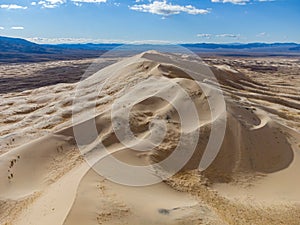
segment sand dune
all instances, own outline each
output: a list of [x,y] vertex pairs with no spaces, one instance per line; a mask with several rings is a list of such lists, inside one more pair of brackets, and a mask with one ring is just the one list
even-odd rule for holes
[[[1,95],[1,114],[0,197],[0,224],[32,225],[122,224],[296,224],[300,222],[300,192],[298,188],[299,155],[300,147],[298,90],[292,86],[275,96],[277,86],[261,82],[227,64],[213,65],[212,60],[207,65],[191,56],[171,54],[150,51],[122,60],[99,71],[78,83],[53,85],[25,91]],[[199,172],[198,168],[206,154],[206,148],[215,129],[222,130],[222,123],[226,127],[219,151],[206,170]],[[140,166],[135,170],[124,165]],[[123,167],[116,163],[112,158],[122,162]],[[295,120],[295,126],[289,126]]]

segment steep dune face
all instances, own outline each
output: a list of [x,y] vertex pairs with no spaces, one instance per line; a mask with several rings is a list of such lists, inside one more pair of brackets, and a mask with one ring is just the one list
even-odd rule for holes
[[[219,181],[229,179],[237,173],[254,173],[258,172],[267,173],[272,173],[287,168],[293,160],[294,154],[287,136],[281,132],[281,125],[270,119],[264,111],[252,107],[248,107],[245,103],[235,102],[227,97],[227,126],[223,142],[219,152],[215,160],[205,172],[207,176],[215,181]],[[209,105],[205,95],[194,82],[185,80],[187,78],[176,78],[176,81],[186,90],[190,89],[189,96],[194,96],[193,100],[198,110],[198,114],[200,123],[192,125],[191,130],[200,130],[199,139],[193,155],[183,168],[182,170],[197,169],[208,141],[211,130],[211,123],[216,122],[211,120]],[[174,108],[170,104],[166,103],[164,105],[160,104],[159,112],[163,112],[163,115],[159,114],[159,116],[165,117],[168,122],[167,125],[169,132],[161,145],[151,151],[149,156],[151,161],[158,162],[169,156],[178,144],[181,130],[180,127],[180,119]],[[149,107],[156,108],[158,102],[163,102],[159,99],[152,101]],[[144,123],[139,125],[146,127],[149,123],[149,117],[145,116]],[[185,100],[176,95],[176,101],[183,101]],[[134,111],[134,114],[139,114],[141,111]],[[150,118],[156,115],[151,114]],[[172,90],[165,90],[167,92]]]
[[[125,224],[176,224],[251,224],[251,220],[258,224],[280,224],[283,220],[293,225],[300,214],[298,206],[293,205],[300,203],[300,193],[296,190],[286,193],[288,186],[276,189],[277,193],[284,193],[286,198],[293,196],[293,204],[275,196],[272,196],[285,205],[285,210],[294,210],[288,217],[278,217],[278,212],[283,208],[275,209],[255,206],[249,201],[238,203],[225,198],[227,185],[231,185],[234,190],[242,190],[246,184],[245,179],[251,180],[254,192],[257,185],[262,190],[266,190],[281,177],[290,175],[287,183],[292,186],[298,166],[299,134],[269,117],[265,111],[255,106],[245,98],[245,89],[259,85],[245,75],[227,66],[209,66],[191,57],[149,51],[121,61],[103,69],[79,83],[53,86],[20,93],[5,99],[1,106],[5,112],[22,110],[22,121],[6,122],[2,132],[6,134],[20,125],[27,126],[16,136],[3,138],[3,146],[10,141],[23,143],[20,136],[38,139],[26,144],[22,145],[0,156],[0,223],[7,224],[49,224]],[[50,124],[53,134],[39,138]],[[36,119],[48,113],[52,115],[51,119]],[[196,171],[206,162],[208,167],[200,173]],[[189,191],[193,196],[173,190],[170,186],[182,191]],[[133,187],[116,184],[112,181],[142,187]],[[26,95],[27,101],[17,102]],[[168,180],[169,186],[159,181]],[[33,111],[32,104],[37,104]],[[264,204],[256,199],[257,204]],[[31,105],[23,106],[31,101]],[[212,146],[218,149],[206,147]]]
[[[292,162],[294,158],[294,153],[287,137],[280,130],[281,126],[275,122],[272,121],[264,122],[265,118],[259,118],[252,112],[247,112],[247,109],[235,106],[234,108],[228,110],[228,121],[227,128],[223,143],[219,153],[213,164],[211,166],[205,173],[214,180],[216,179],[230,179],[242,173],[250,174],[263,173],[272,173],[287,168]],[[235,118],[237,114],[239,118]]]

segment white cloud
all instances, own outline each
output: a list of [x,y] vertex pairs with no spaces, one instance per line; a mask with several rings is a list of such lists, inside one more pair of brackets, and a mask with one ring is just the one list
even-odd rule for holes
[[35,37],[33,38],[26,38],[26,40],[37,43],[42,44],[60,44],[65,43],[72,44],[83,43],[81,44],[88,43],[96,43],[94,44],[101,43],[113,43],[132,44],[179,44],[177,43],[173,43],[169,41],[163,40],[147,40],[133,41],[117,39],[101,39],[81,38],[45,38]]
[[108,1],[106,0],[71,0],[72,2],[83,3],[104,3]]
[[0,26],[0,30],[5,30],[3,29],[5,28]]
[[25,28],[21,26],[14,26],[10,28],[13,30],[23,30]]
[[262,32],[257,35],[259,36],[265,36],[266,34],[266,32]]
[[55,8],[62,4],[66,3],[66,0],[41,0],[43,1],[39,1],[38,4],[42,6],[44,8]]
[[214,38],[239,38],[240,36],[240,34],[208,34],[202,33],[204,34],[197,34],[197,37],[204,38],[209,38],[207,39]]
[[197,34],[197,37],[205,38],[209,38],[208,39],[212,37],[212,34]]
[[14,4],[2,4],[1,6],[0,4],[0,8],[5,9],[27,9],[27,6],[22,6]]
[[166,16],[172,15],[179,14],[183,12],[190,14],[196,15],[199,14],[205,14],[209,13],[209,10],[205,9],[198,9],[191,5],[182,6],[180,5],[174,5],[165,1],[153,1],[152,3],[146,4],[138,4],[128,7],[132,10],[143,12],[145,12]]
[[268,35],[266,32],[262,32],[260,33],[259,33],[255,36],[260,37],[264,37]]
[[71,44],[84,43],[119,43],[122,41],[120,40],[111,40],[99,39],[81,38],[47,38],[35,37],[33,38],[27,38],[26,40],[41,44],[58,44],[67,43]]
[[106,0],[71,0],[74,4],[74,5],[78,6],[82,6],[82,3],[104,3],[108,1]]
[[[238,5],[245,5],[251,1],[252,0],[211,0],[211,2],[216,3],[230,3]],[[252,1],[261,2],[272,2],[276,0],[254,0]]]
[[250,1],[251,0],[211,0],[211,2],[216,3],[229,3],[241,5],[244,5]]
[[33,6],[37,5],[37,3],[35,2],[31,2],[32,7]]
[[77,2],[73,2],[74,4],[75,5],[79,7],[83,5],[82,4]]
[[241,36],[238,34],[216,34],[218,35],[214,35],[219,38],[221,37],[222,38],[237,38]]
[[[42,6],[44,8],[55,8],[61,5],[66,3],[68,1],[66,0],[42,0],[37,3],[37,4]],[[69,0],[72,2],[77,6],[81,6],[83,2],[84,3],[104,3],[108,1],[106,0]]]

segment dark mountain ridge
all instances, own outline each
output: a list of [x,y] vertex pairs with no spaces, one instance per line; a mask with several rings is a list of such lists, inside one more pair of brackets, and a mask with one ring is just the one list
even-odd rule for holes
[[[123,45],[118,43],[103,43],[97,44],[93,43],[81,44],[38,44],[19,38],[4,37],[0,36],[0,63],[36,62],[44,61],[59,60],[77,59],[97,57],[108,51]],[[232,56],[300,56],[300,44],[294,43],[251,43],[243,44],[239,43],[229,44],[201,43],[194,43],[190,44],[181,44],[179,45],[190,50],[198,54]],[[175,46],[173,45],[156,45],[146,44],[136,45],[130,44],[132,45],[126,45],[122,49],[128,54],[144,48],[147,49],[159,46],[167,50],[169,46]]]

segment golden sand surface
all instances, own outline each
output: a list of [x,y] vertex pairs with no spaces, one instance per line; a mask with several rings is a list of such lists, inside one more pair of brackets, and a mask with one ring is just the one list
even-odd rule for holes
[[[193,56],[165,54],[154,51],[150,51],[128,58],[102,59],[101,63],[86,74],[88,78],[80,83],[81,76],[92,62],[92,59],[21,64],[0,64],[1,93],[0,101],[0,225],[43,225],[152,224],[269,225],[298,225],[300,220],[300,182],[299,178],[300,160],[300,59],[279,57],[269,58],[208,57],[201,61]],[[131,186],[119,184],[99,173],[105,166],[109,174],[120,173],[130,177],[135,175],[110,167],[109,155],[124,163],[137,166],[149,166],[149,176],[160,177],[163,181],[151,185]],[[187,138],[181,139],[181,135],[192,135],[200,133],[191,158],[185,162],[180,171],[164,179],[164,173],[169,173],[168,168],[153,166],[172,155],[179,143],[188,148],[192,141]],[[198,167],[209,141],[213,124],[226,117],[224,138],[216,157],[206,170],[199,172]],[[126,121],[135,138],[127,145],[121,141],[113,122],[122,126]],[[90,130],[91,120],[97,131],[96,138],[76,131],[79,126]],[[164,126],[165,132],[160,144],[151,147],[157,139],[150,139],[153,134],[162,132]],[[186,107],[187,95],[195,106],[197,117],[195,122],[191,108]],[[224,112],[214,93],[223,93],[226,107]],[[100,145],[108,151],[99,158],[94,151],[101,151]],[[78,147],[78,135],[86,141]],[[126,108],[130,108],[128,119],[124,113]],[[149,148],[142,152],[134,148]],[[132,103],[134,96],[141,100]],[[178,111],[176,107],[183,106],[183,111]],[[183,123],[183,117],[190,118]],[[211,101],[216,105],[212,110]],[[93,161],[92,168],[87,162]]]

